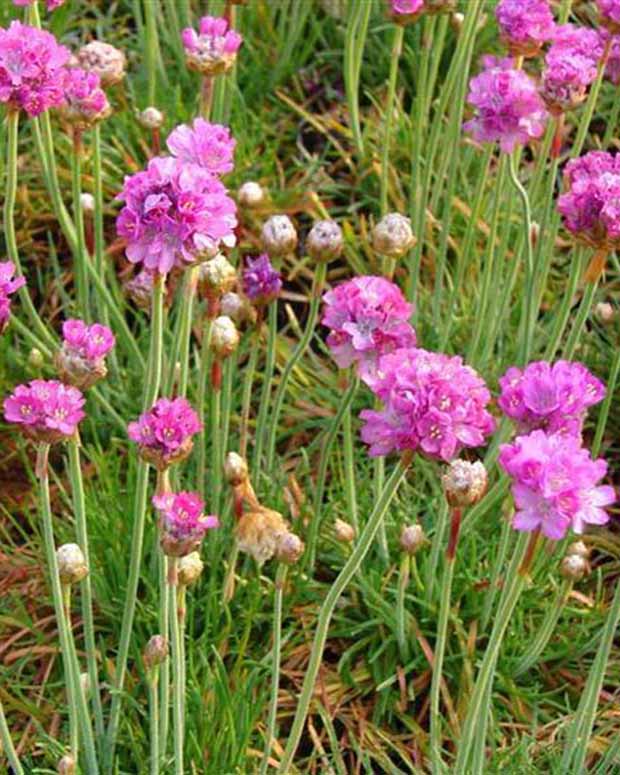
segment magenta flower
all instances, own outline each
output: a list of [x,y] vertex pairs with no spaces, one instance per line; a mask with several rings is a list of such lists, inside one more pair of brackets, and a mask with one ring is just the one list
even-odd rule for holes
[[559,540],[564,538],[570,528],[580,535],[588,524],[603,525],[610,519],[604,508],[615,502],[615,492],[611,486],[596,486],[606,473],[607,465],[603,459],[593,460],[577,438],[560,434],[549,435],[537,429],[527,436],[518,437],[513,443],[500,446],[499,463],[513,480],[512,489],[516,510],[512,524],[515,529],[530,532],[539,529],[548,539]]
[[620,244],[620,156],[601,151],[593,151],[568,162],[564,171],[565,180],[568,184],[568,191],[559,197],[557,207],[563,218],[565,227],[582,242],[595,247],[606,247],[611,249]]
[[424,8],[424,0],[391,0],[391,12],[395,15],[401,15],[412,16],[421,13]]
[[232,68],[243,39],[240,34],[229,28],[228,21],[224,18],[206,16],[200,20],[198,32],[191,28],[183,29],[182,38],[188,67],[208,76],[212,76],[226,72]]
[[385,407],[381,411],[365,410],[359,415],[365,422],[361,432],[362,441],[370,445],[370,456],[379,456],[407,450],[418,450],[429,457],[447,461],[452,460],[463,447],[480,447],[495,428],[495,420],[486,409],[491,397],[483,380],[472,368],[465,365],[461,358],[414,348],[405,348],[383,356],[375,374],[366,380],[375,394],[383,401]]
[[243,291],[250,300],[259,306],[268,304],[279,296],[282,286],[281,275],[272,265],[268,255],[264,253],[255,259],[246,258],[246,267],[243,271],[242,282]]
[[123,190],[118,198],[126,202],[117,219],[117,232],[127,240],[126,255],[131,263],[141,263],[148,270],[165,274],[175,266],[180,267],[214,256],[220,243],[230,246],[235,244],[234,228],[237,224],[235,203],[228,195],[222,183],[205,169],[170,157],[156,157],[148,163],[147,169],[125,178]]
[[363,375],[371,372],[382,355],[404,347],[414,347],[416,343],[415,331],[409,322],[414,307],[406,301],[398,286],[382,277],[361,276],[342,284],[324,294],[323,299],[325,306],[321,323],[331,329],[327,339],[332,356],[340,368],[346,368],[354,363],[358,364]]
[[512,366],[499,381],[501,392],[498,403],[503,412],[517,423],[521,432],[528,432],[535,429],[543,429],[551,433],[567,433],[579,436],[588,409],[602,400],[606,393],[604,384],[590,373],[582,363],[560,360],[552,365],[545,361],[531,363],[524,370]]
[[4,332],[7,328],[10,316],[10,298],[12,294],[25,285],[25,279],[22,277],[15,277],[15,265],[10,261],[0,262],[0,334]]
[[79,423],[85,416],[83,409],[84,397],[78,389],[55,380],[33,380],[26,385],[18,385],[12,394],[4,400],[4,416],[7,422],[19,424],[23,434],[36,441],[50,443],[73,436]]
[[70,56],[68,49],[58,44],[54,36],[48,32],[13,21],[7,29],[0,28],[0,102],[7,103],[11,110],[24,110],[30,117],[37,116],[49,108],[59,106],[63,100],[63,69]]
[[107,97],[100,85],[100,78],[98,74],[92,71],[87,71],[78,67],[65,69],[63,74],[64,102],[61,107],[62,115],[68,122],[84,129],[89,127],[108,116],[111,110]]
[[[52,11],[58,8],[64,4],[65,0],[47,0],[46,7],[48,11]],[[20,7],[32,6],[35,0],[13,0],[14,5]]]
[[611,30],[615,32],[620,31],[620,0],[596,0],[602,24],[606,26]]
[[83,390],[91,386],[106,376],[107,372],[105,358],[115,344],[115,338],[109,327],[96,323],[88,326],[84,321],[72,319],[65,321],[62,328],[63,338],[63,345],[56,357],[56,363],[61,379]]
[[217,124],[213,124],[201,118],[196,118],[192,125],[181,125],[176,127],[168,137],[167,144],[170,153],[182,161],[192,163],[204,168],[215,175],[220,175],[231,172],[233,168],[233,158],[236,142],[231,135],[228,127]]
[[543,134],[548,115],[535,83],[524,71],[515,69],[511,59],[498,60],[488,56],[483,58],[484,70],[471,80],[468,102],[476,108],[477,115],[463,126],[472,134],[476,140],[482,142],[499,142],[502,151],[510,152],[519,144],[524,145]]
[[174,463],[186,458],[191,451],[193,444],[192,436],[199,432],[202,426],[197,414],[185,398],[170,399],[160,398],[151,409],[141,415],[137,421],[129,423],[128,430],[129,438],[138,444],[141,457],[159,470],[164,470]]
[[169,493],[154,496],[152,501],[156,509],[160,512],[161,520],[161,544],[164,551],[167,555],[177,557],[187,555],[198,548],[207,530],[219,527],[219,520],[215,515],[204,515],[204,502],[196,492],[183,491],[176,493]]
[[500,0],[495,11],[502,39],[506,42],[512,54],[519,55],[532,56],[537,54],[543,44],[553,37],[555,22],[547,0]]

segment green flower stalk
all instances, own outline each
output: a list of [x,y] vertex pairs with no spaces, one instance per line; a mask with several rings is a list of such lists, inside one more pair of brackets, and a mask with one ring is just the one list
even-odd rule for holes
[[71,161],[72,178],[73,214],[77,238],[75,272],[77,296],[77,306],[80,317],[86,321],[90,321],[89,300],[89,287],[86,263],[90,260],[86,248],[84,224],[84,216],[81,198],[82,191],[81,182],[82,130],[76,127],[73,130],[73,145]]
[[364,142],[361,127],[359,108],[359,93],[361,69],[368,27],[373,5],[372,3],[357,2],[349,2],[344,57],[344,76],[348,107],[353,135],[358,154],[362,157],[364,153]]
[[13,744],[2,704],[0,701],[0,741],[2,745],[2,750],[8,761],[13,771],[14,775],[24,775],[24,771],[21,764],[15,748]]
[[180,594],[178,584],[178,558],[170,556],[168,582],[169,594],[172,605],[172,609],[170,618],[173,684],[173,726],[174,748],[174,769],[175,775],[184,775],[184,718],[183,714],[185,689],[183,678],[184,674],[183,664],[182,633],[180,618]]
[[143,661],[146,673],[146,678],[148,686],[149,704],[150,770],[150,775],[159,775],[160,770],[161,754],[159,740],[159,706],[158,687],[160,667],[168,658],[168,643],[165,637],[158,635],[154,635],[147,644],[143,653]]

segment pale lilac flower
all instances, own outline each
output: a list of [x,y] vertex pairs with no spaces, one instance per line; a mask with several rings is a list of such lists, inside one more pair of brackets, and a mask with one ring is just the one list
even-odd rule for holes
[[12,394],[4,400],[4,416],[7,422],[19,424],[22,431],[28,437],[40,442],[52,443],[74,435],[78,425],[85,415],[83,409],[84,397],[78,389],[55,380],[32,380],[31,382],[17,386]]
[[198,548],[207,530],[219,527],[219,520],[215,515],[204,515],[204,502],[196,492],[183,491],[176,493],[169,493],[154,496],[152,502],[161,515],[161,544],[164,551],[168,556],[181,557],[189,554]]
[[214,256],[220,243],[230,246],[235,244],[234,228],[237,224],[235,203],[228,195],[222,183],[205,169],[170,157],[156,157],[149,162],[147,169],[125,178],[123,190],[118,198],[126,202],[117,219],[117,232],[127,239],[126,255],[131,263],[141,263],[148,270],[165,274],[175,266],[180,267]]
[[264,253],[254,259],[246,257],[246,267],[243,271],[242,280],[242,285],[245,295],[254,303],[260,306],[268,304],[279,296],[282,286],[281,275],[272,265],[268,255]]
[[61,113],[68,122],[82,128],[87,128],[108,116],[111,110],[107,97],[100,85],[100,77],[94,71],[88,71],[78,67],[72,67],[65,70],[63,74],[64,101],[61,107]]
[[63,69],[70,57],[68,49],[58,44],[54,36],[48,32],[13,21],[7,29],[0,28],[0,102],[8,104],[11,110],[24,110],[30,117],[37,116],[49,108],[59,106],[64,99],[63,82]]
[[609,486],[596,486],[605,475],[608,466],[603,459],[592,460],[589,452],[582,447],[576,437],[559,434],[549,434],[537,429],[527,436],[518,437],[513,443],[500,446],[499,463],[513,480],[512,489],[516,510],[512,524],[515,529],[530,532],[539,529],[547,538],[559,540],[565,537],[569,529],[578,534],[582,533],[588,524],[602,525],[609,521],[609,515],[604,509],[616,501],[614,489]]
[[[58,8],[64,4],[65,0],[46,0],[46,7],[48,11],[52,11]],[[13,5],[20,7],[24,7],[31,6],[37,0],[13,0]]]
[[215,175],[220,175],[231,172],[234,166],[233,158],[236,141],[231,135],[228,127],[218,124],[213,124],[201,118],[196,118],[192,125],[181,125],[176,127],[167,138],[167,145],[170,153],[181,160],[203,167]]
[[601,19],[601,23],[613,31],[617,32],[620,31],[620,0],[596,0],[596,1]]
[[10,298],[12,294],[25,285],[25,279],[22,277],[15,277],[15,265],[10,261],[0,262],[0,334],[4,332],[7,328],[10,316],[10,306],[11,302]]
[[511,152],[518,145],[524,145],[543,134],[548,117],[546,109],[533,80],[524,71],[515,69],[511,59],[498,60],[493,57],[483,57],[484,70],[471,80],[467,101],[476,108],[477,115],[463,126],[472,134],[476,140],[482,142],[499,142],[502,151]]
[[544,43],[551,39],[554,32],[555,24],[553,16],[547,0],[500,0],[495,11],[502,39],[507,43],[511,53],[528,56],[536,54]]
[[107,372],[105,358],[115,344],[115,338],[111,330],[106,326],[97,323],[90,325],[81,320],[72,319],[65,321],[62,328],[63,338],[62,347],[56,358],[56,362],[61,379],[83,390],[91,386],[96,382],[106,376]]
[[407,450],[418,450],[429,457],[450,461],[465,447],[479,447],[495,427],[495,421],[487,409],[491,396],[482,378],[458,356],[452,357],[415,348],[405,348],[383,356],[375,373],[366,381],[385,406],[381,411],[365,410],[359,415],[365,422],[361,432],[362,441],[370,445],[370,456],[379,456]]
[[346,368],[357,362],[363,375],[373,369],[382,355],[402,347],[414,347],[416,343],[415,331],[409,322],[414,307],[407,302],[398,286],[382,277],[361,276],[342,284],[324,294],[324,311],[321,323],[331,329],[326,341],[339,368]]
[[198,33],[192,28],[183,29],[182,38],[188,67],[208,76],[212,76],[226,72],[232,68],[243,39],[240,34],[229,28],[228,21],[222,17],[205,16],[200,20]]
[[188,456],[193,446],[192,436],[199,432],[202,426],[197,414],[185,398],[170,399],[160,398],[151,409],[141,415],[137,421],[128,424],[128,437],[138,444],[141,457],[159,470],[164,470],[172,464],[181,460]]
[[579,435],[588,409],[602,400],[605,395],[605,386],[582,363],[560,360],[552,365],[546,361],[533,362],[523,369],[511,367],[499,381],[501,389],[498,405],[507,416],[516,421],[521,432],[528,432],[535,429],[543,429],[551,433],[569,433]]

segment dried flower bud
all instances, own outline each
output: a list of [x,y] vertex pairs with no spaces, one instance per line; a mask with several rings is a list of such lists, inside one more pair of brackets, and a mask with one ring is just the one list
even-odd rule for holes
[[479,461],[472,463],[459,459],[451,462],[442,477],[442,481],[447,501],[451,506],[460,507],[471,506],[481,500],[487,490],[488,482],[488,476],[484,465]]
[[284,256],[293,252],[297,246],[298,238],[297,232],[292,222],[288,216],[284,215],[274,215],[267,220],[263,227],[261,235],[263,246],[270,257]]
[[415,524],[403,526],[400,536],[400,545],[404,552],[412,556],[416,554],[426,541],[426,537],[421,524]]
[[562,560],[560,570],[563,577],[572,581],[580,581],[585,575],[589,573],[590,569],[589,563],[587,559],[577,554],[567,554]]
[[137,307],[150,313],[153,293],[153,274],[145,270],[138,273],[131,279],[124,283],[123,287],[129,297]]
[[182,586],[190,586],[198,580],[204,568],[204,564],[202,561],[198,552],[193,552],[184,556],[179,559],[177,568],[178,574],[178,584]]
[[316,261],[320,263],[329,261],[338,257],[342,252],[344,245],[343,233],[339,225],[334,220],[322,220],[314,224],[306,240],[306,249],[309,256]]
[[224,475],[227,483],[233,486],[238,486],[247,481],[249,476],[247,461],[236,452],[232,451],[227,454],[224,465]]
[[286,532],[280,539],[277,546],[276,556],[279,561],[288,564],[296,564],[303,553],[304,549],[304,543],[294,532]]
[[222,314],[232,319],[238,325],[245,323],[252,323],[256,322],[257,315],[256,310],[245,296],[234,292],[228,292],[221,297],[220,304],[220,310]]
[[156,130],[161,128],[165,119],[163,112],[153,106],[149,106],[142,111],[138,113],[138,121],[143,128],[150,130]]
[[288,525],[280,513],[270,509],[261,508],[255,511],[246,512],[240,518],[235,529],[239,550],[252,556],[258,564],[262,564],[273,557],[277,550],[282,537],[288,532]]
[[226,316],[219,316],[214,320],[212,325],[210,346],[214,353],[220,358],[225,358],[231,355],[237,348],[240,340],[239,333],[233,321]]
[[69,543],[59,546],[56,553],[60,579],[63,585],[69,585],[77,583],[84,579],[88,573],[88,568],[81,548],[76,543]]
[[595,305],[594,313],[597,319],[603,324],[607,324],[613,321],[615,317],[615,311],[613,305],[608,302],[600,302]]
[[265,191],[259,183],[252,181],[247,181],[240,186],[238,193],[238,201],[240,206],[250,209],[258,208],[265,202],[266,198]]
[[458,33],[462,30],[464,22],[464,13],[456,12],[451,15],[450,23],[455,32]]
[[40,368],[44,365],[45,361],[44,356],[38,348],[32,348],[29,353],[28,360],[29,365],[35,368]]
[[92,214],[95,209],[95,200],[93,195],[89,193],[85,192],[80,195],[80,205],[83,212],[87,214]]
[[356,532],[354,526],[338,518],[334,521],[334,532],[336,540],[343,543],[352,543],[356,537]]
[[402,257],[415,243],[410,219],[398,213],[388,213],[375,226],[372,232],[372,241],[374,250],[379,254],[394,259]]
[[202,292],[208,296],[219,296],[233,289],[237,282],[237,274],[234,267],[223,254],[219,253],[199,266],[199,282]]
[[568,546],[567,551],[567,555],[576,555],[586,559],[590,558],[590,549],[583,541],[579,540],[572,543]]
[[79,678],[81,691],[85,698],[88,699],[91,693],[91,683],[89,674],[86,672],[81,672]]
[[72,755],[67,754],[60,759],[57,769],[58,775],[75,775],[76,771],[76,764],[75,760]]
[[540,235],[540,225],[537,221],[532,221],[530,229],[530,241],[533,247],[537,246]]
[[158,634],[151,637],[144,649],[143,654],[143,661],[146,669],[149,670],[161,664],[167,659],[169,650],[167,639],[163,636]]
[[93,41],[80,49],[77,55],[78,64],[85,70],[97,73],[100,78],[102,87],[106,87],[120,82],[125,75],[126,59],[122,51],[109,44],[99,41]]

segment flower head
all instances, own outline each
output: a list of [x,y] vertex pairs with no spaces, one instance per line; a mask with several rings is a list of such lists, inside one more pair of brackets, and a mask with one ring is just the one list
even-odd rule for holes
[[146,311],[150,311],[152,301],[154,282],[154,274],[147,270],[142,270],[129,280],[124,283],[123,287],[129,297],[137,307]]
[[502,39],[507,43],[512,54],[529,56],[537,54],[543,44],[552,38],[554,32],[555,24],[552,13],[547,0],[500,0],[495,11]]
[[[47,11],[52,11],[60,7],[64,4],[65,0],[46,0],[46,7]],[[13,0],[13,5],[20,7],[32,6],[35,0]]]
[[129,423],[128,430],[129,438],[138,444],[141,457],[159,470],[164,470],[174,463],[186,458],[191,451],[193,444],[192,436],[199,432],[202,426],[197,414],[185,398],[172,399],[160,398],[151,409],[141,415],[137,421]]
[[534,82],[524,71],[515,69],[511,59],[498,60],[493,57],[483,57],[484,70],[471,80],[468,102],[476,108],[478,114],[464,125],[466,130],[471,132],[476,140],[483,142],[499,142],[502,151],[510,152],[518,145],[525,145],[532,139],[538,138],[543,134],[548,115]]
[[298,239],[297,232],[294,225],[289,217],[285,215],[274,215],[269,218],[263,226],[261,233],[262,246],[271,257],[277,257],[286,255],[294,251],[297,245]]
[[101,41],[92,41],[81,48],[77,54],[77,61],[80,67],[87,71],[96,73],[99,77],[102,87],[107,87],[118,83],[125,77],[126,58],[123,52],[112,45]]
[[342,230],[338,224],[332,220],[327,219],[316,222],[313,226],[306,239],[306,251],[311,258],[320,263],[333,260],[341,255],[344,245],[344,239]]
[[219,520],[215,515],[204,515],[204,502],[196,492],[183,491],[176,493],[169,493],[154,496],[152,502],[161,515],[161,543],[163,551],[169,556],[180,557],[187,555],[196,550],[200,544],[207,530],[219,527]]
[[222,125],[210,123],[202,118],[196,118],[192,125],[178,125],[167,138],[167,145],[171,154],[182,161],[192,163],[204,168],[215,175],[220,175],[231,172],[234,166],[233,158],[236,142],[231,135],[228,127]]
[[525,531],[540,530],[545,536],[554,540],[562,540],[570,528],[579,535],[588,524],[605,524],[610,518],[604,508],[615,502],[615,492],[611,486],[596,486],[607,471],[607,465],[603,459],[594,460],[575,437],[562,434],[548,434],[537,429],[527,436],[518,437],[513,443],[501,445],[499,463],[513,480],[512,489],[516,510],[512,525],[515,529]]
[[0,262],[0,333],[3,333],[7,328],[10,316],[10,306],[11,302],[10,298],[12,294],[25,285],[25,279],[22,277],[15,277],[15,265],[10,261]]
[[511,367],[500,380],[501,393],[497,403],[505,414],[517,422],[520,430],[526,432],[536,429],[544,429],[551,433],[570,433],[579,435],[588,409],[602,400],[605,394],[605,387],[582,363],[560,360],[553,364],[545,361],[533,362],[523,369]]
[[246,258],[246,267],[243,271],[242,284],[245,295],[254,303],[260,305],[265,305],[277,298],[282,288],[281,274],[273,268],[268,254],[264,253],[254,259]]
[[240,551],[251,555],[261,565],[266,561],[272,558],[277,551],[281,542],[288,533],[288,525],[280,513],[263,507],[242,514],[235,528],[235,533]]
[[74,543],[68,543],[58,547],[56,554],[60,579],[63,584],[68,585],[77,583],[86,577],[89,571],[84,555],[79,545]]
[[390,0],[390,10],[393,20],[401,24],[407,24],[416,20],[424,11],[424,0]]
[[141,263],[148,270],[165,274],[175,266],[181,267],[215,255],[220,242],[230,246],[235,245],[236,207],[222,183],[205,169],[170,157],[155,157],[149,162],[147,169],[125,178],[123,190],[119,197],[125,204],[117,219],[117,232],[127,240],[126,255],[131,263]]
[[115,338],[112,332],[107,326],[97,323],[90,325],[81,320],[73,319],[65,321],[62,328],[63,338],[62,347],[57,356],[56,361],[61,379],[84,390],[106,376],[107,370],[104,359],[114,346]]
[[200,20],[198,33],[192,28],[185,28],[182,33],[182,41],[184,46],[187,64],[189,68],[208,76],[213,76],[229,71],[234,64],[239,49],[243,40],[240,34],[229,28],[228,21],[224,18],[207,16]]
[[381,255],[394,259],[401,258],[416,242],[412,231],[410,219],[396,212],[386,214],[375,226],[372,233],[372,241],[374,250]]
[[54,36],[48,32],[13,21],[7,29],[0,28],[0,102],[7,103],[12,110],[23,110],[31,117],[37,116],[49,108],[59,106],[64,99],[63,84],[64,67],[71,56],[68,49],[58,44]]
[[463,448],[480,446],[495,427],[495,421],[487,409],[491,396],[482,378],[460,358],[413,348],[404,348],[382,357],[375,373],[367,381],[373,391],[385,404],[381,411],[365,410],[359,416],[366,422],[361,431],[362,440],[370,446],[370,456],[378,456],[409,450],[417,450],[430,457],[450,462]]
[[342,284],[324,294],[323,299],[325,305],[322,323],[330,329],[327,341],[334,359],[340,368],[346,368],[356,362],[364,373],[372,369],[382,355],[402,347],[413,347],[416,343],[415,331],[408,322],[414,307],[406,301],[398,286],[382,277],[361,276]]
[[66,69],[63,74],[64,102],[61,108],[62,115],[68,122],[84,129],[89,127],[108,116],[111,110],[107,97],[100,85],[99,75],[95,72],[76,67]]
[[78,389],[55,380],[33,380],[27,384],[17,386],[11,395],[4,400],[4,416],[7,422],[19,424],[22,431],[28,437],[40,442],[52,443],[74,435],[78,425],[85,415],[83,409],[84,397]]

